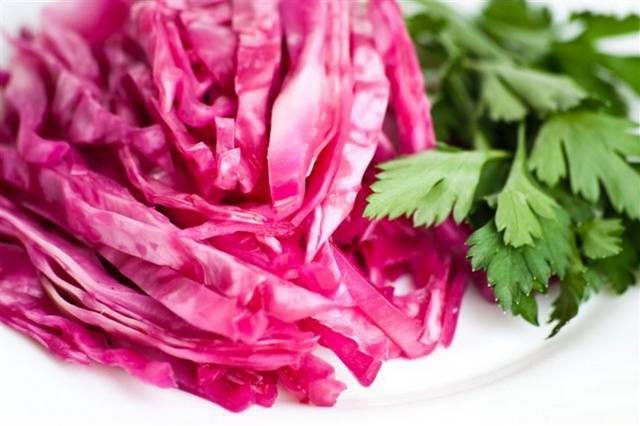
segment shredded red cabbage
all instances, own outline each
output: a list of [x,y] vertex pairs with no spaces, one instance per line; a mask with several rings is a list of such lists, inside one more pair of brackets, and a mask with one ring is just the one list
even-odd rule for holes
[[[304,402],[332,406],[346,386],[334,377],[334,368],[313,353],[321,345],[333,351],[364,387],[372,384],[384,360],[397,357],[420,357],[452,341],[462,297],[472,273],[466,261],[465,229],[448,222],[433,230],[416,230],[407,221],[369,221],[361,215],[377,163],[397,155],[434,147],[434,138],[422,76],[398,6],[391,0],[360,2],[333,0],[83,0],[47,8],[42,32],[24,31],[10,40],[15,53],[0,83],[0,321],[28,335],[56,355],[71,362],[113,365],[157,386],[180,388],[234,411],[275,403],[278,384]],[[409,282],[410,290],[399,291],[399,281]]]

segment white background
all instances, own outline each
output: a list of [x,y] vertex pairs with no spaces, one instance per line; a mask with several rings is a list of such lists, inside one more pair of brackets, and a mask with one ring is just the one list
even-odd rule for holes
[[[283,395],[273,409],[254,408],[240,415],[231,414],[208,402],[178,391],[157,389],[143,384],[119,371],[98,367],[86,368],[66,364],[53,359],[35,344],[14,331],[0,325],[0,426],[29,424],[40,425],[259,425],[396,425],[490,424],[496,425],[539,424],[600,424],[605,425],[640,424],[640,290],[636,288],[622,298],[603,295],[588,303],[578,319],[551,341],[544,340],[547,329],[536,329],[502,314],[470,291],[464,302],[457,336],[452,348],[422,360],[410,362],[396,361],[386,364],[371,389],[362,389],[340,368],[338,373],[350,386],[335,409],[321,409],[299,405]],[[0,0],[0,28],[12,32],[24,23],[35,24],[42,1]],[[550,4],[561,16],[580,8],[618,13],[640,9],[635,1],[558,0]],[[479,1],[450,1],[458,6],[470,9],[478,7]],[[640,51],[640,41],[636,38],[624,45]],[[6,45],[0,41],[0,58],[7,58]]]

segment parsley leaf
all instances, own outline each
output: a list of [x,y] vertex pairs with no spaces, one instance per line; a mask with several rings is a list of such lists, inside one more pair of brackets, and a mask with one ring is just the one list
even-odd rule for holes
[[550,188],[550,193],[554,198],[570,216],[573,222],[579,225],[596,217],[596,208],[590,203],[581,198],[576,196],[561,186],[557,186],[551,189]]
[[554,213],[557,203],[549,196],[536,186],[527,171],[524,138],[524,126],[521,126],[519,132],[519,140],[515,158],[507,181],[503,189],[497,196],[497,206],[495,221],[498,231],[504,231],[504,242],[515,247],[526,245],[533,245],[533,240],[543,234],[540,224],[540,218],[554,218]]
[[607,279],[606,274],[591,265],[584,263],[581,258],[580,253],[573,239],[571,239],[570,263],[566,275],[559,280],[560,293],[553,303],[553,309],[550,315],[549,323],[556,322],[549,338],[554,336],[572,319],[578,314],[579,308],[582,302],[586,301],[590,295],[599,291]]
[[618,78],[627,83],[636,93],[640,94],[640,57],[636,56],[624,56],[604,55],[600,54],[598,57],[599,62]]
[[536,299],[533,292],[527,295],[521,293],[515,303],[512,307],[512,313],[517,316],[521,316],[525,320],[533,325],[537,326],[539,325],[538,318],[538,308]]
[[640,264],[640,246],[627,238],[623,238],[620,253],[616,255],[595,261],[592,264],[593,269],[603,275],[614,291],[619,294],[623,293],[631,286],[635,285],[638,280],[636,273]]
[[429,151],[384,163],[380,167],[383,171],[377,175],[378,181],[371,186],[373,192],[368,198],[368,205],[364,214],[370,218],[380,219],[385,216],[394,219],[403,216],[413,216],[414,226],[430,225],[441,223],[452,213],[455,220],[460,223],[468,214],[472,206],[476,189],[480,180],[483,167],[489,161],[505,158],[506,154],[501,151]]
[[502,237],[492,221],[488,223],[474,232],[468,239],[469,255],[474,269],[486,269],[488,281],[493,288],[499,303],[504,310],[513,309],[522,296],[529,296],[536,287],[547,288],[549,279],[553,275],[563,277],[567,271],[572,250],[571,241],[572,237],[569,217],[562,209],[557,208],[555,212],[556,219],[541,219],[541,238],[537,239],[532,246],[515,247],[505,244]]
[[552,22],[552,17],[549,9],[543,7],[539,8],[529,7],[525,0],[490,0],[482,13],[483,17],[503,23],[507,23],[515,27],[536,30],[549,28]]
[[513,91],[518,97],[542,116],[559,111],[564,111],[576,106],[587,97],[587,93],[571,79],[563,76],[518,66],[508,63],[500,63],[498,64],[482,64],[481,68],[487,72],[492,72],[499,76],[503,83]]
[[625,101],[620,94],[611,78],[602,73],[602,66],[599,65],[602,59],[607,56],[598,53],[593,46],[581,40],[575,40],[567,42],[553,44],[553,50],[552,61],[558,64],[561,71],[575,81],[582,87],[589,92],[590,96],[603,102],[606,108],[610,113],[623,115],[626,114],[627,106]]
[[473,25],[461,15],[448,6],[437,0],[417,0],[425,6],[422,14],[433,18],[445,22],[445,28],[441,31],[441,35],[448,37],[453,43],[476,57],[508,60],[507,54],[488,36]]
[[481,28],[502,44],[513,56],[522,61],[529,63],[538,59],[549,51],[553,34],[551,30],[552,24],[551,14],[547,8],[529,7],[525,0],[490,0],[483,11],[479,21]]
[[552,186],[567,175],[568,164],[571,188],[574,193],[584,196],[588,201],[596,202],[600,195],[601,182],[615,209],[620,213],[627,213],[630,218],[640,218],[640,173],[631,166],[623,157],[640,155],[640,137],[631,133],[634,126],[627,120],[591,112],[571,112],[558,115],[547,121],[539,132],[529,163],[530,167],[542,181]]
[[503,310],[510,310],[517,296],[522,292],[526,294],[531,292],[534,275],[529,269],[523,252],[504,244],[501,237],[494,224],[490,222],[483,227],[474,232],[467,241],[470,248],[469,255],[474,269],[486,269],[489,283],[494,289],[495,295]]
[[627,102],[618,90],[621,82],[625,83],[638,94],[640,94],[640,74],[638,70],[640,63],[640,56],[622,56],[601,52],[596,42],[604,38],[634,33],[640,33],[640,16],[632,15],[622,18],[614,16],[601,15],[588,12],[573,14],[570,20],[582,26],[582,32],[574,39],[567,41],[557,41],[552,44],[552,54],[549,62],[558,64],[561,71],[570,76],[595,97],[606,102],[606,107],[608,111],[615,114],[626,115],[627,109]]
[[624,228],[621,219],[595,219],[581,224],[579,231],[582,241],[582,247],[585,255],[592,259],[604,258],[618,254],[621,250],[621,238]]
[[550,315],[549,322],[557,321],[549,337],[553,337],[572,319],[578,314],[579,306],[585,298],[587,293],[587,282],[584,275],[584,270],[582,266],[578,268],[573,268],[567,276],[559,283],[560,293],[553,303],[553,309]]
[[629,15],[623,18],[611,15],[605,15],[588,12],[581,12],[572,14],[570,19],[575,22],[580,22],[584,28],[579,37],[582,39],[586,39],[591,41],[603,38],[622,35],[636,32],[640,32],[640,16],[635,14]]
[[481,89],[481,104],[487,111],[490,118],[495,121],[520,121],[527,115],[527,107],[508,89],[504,85],[497,76],[492,73],[484,73]]

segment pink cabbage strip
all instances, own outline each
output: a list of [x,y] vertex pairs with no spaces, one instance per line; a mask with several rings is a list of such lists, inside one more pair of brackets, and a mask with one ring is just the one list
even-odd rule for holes
[[175,378],[169,365],[151,360],[131,349],[108,346],[103,336],[89,330],[83,323],[68,319],[60,314],[45,295],[40,283],[40,279],[24,250],[14,245],[0,243],[0,317],[0,321],[28,335],[62,359],[81,364],[93,362],[122,368],[131,374],[157,386],[166,387],[175,386]]
[[277,211],[284,216],[300,207],[304,196],[304,185],[314,152],[320,149],[325,135],[319,133],[320,122],[325,104],[331,102],[323,100],[323,89],[327,76],[324,67],[326,53],[324,43],[329,24],[328,8],[332,0],[312,0],[301,2],[294,0],[283,0],[281,5],[283,26],[292,65],[281,90],[273,105],[269,146],[267,156],[271,197]]
[[428,99],[424,94],[424,84],[422,72],[411,40],[404,23],[404,18],[395,0],[371,0],[371,20],[376,30],[374,34],[377,48],[381,54],[391,86],[391,105],[397,121],[398,142],[402,152],[409,153],[435,147],[435,135],[430,114],[430,105]]

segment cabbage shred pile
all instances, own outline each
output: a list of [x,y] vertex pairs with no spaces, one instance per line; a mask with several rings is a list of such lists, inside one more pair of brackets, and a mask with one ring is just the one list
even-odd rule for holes
[[80,364],[97,363],[120,368],[151,384],[182,389],[237,412],[254,404],[272,406],[279,386],[308,404],[332,406],[346,386],[335,377],[333,367],[314,353],[321,345],[333,351],[364,387],[372,384],[384,360],[399,357],[418,358],[452,342],[461,300],[472,273],[465,259],[468,230],[449,221],[430,229],[414,229],[410,221],[367,220],[362,216],[377,162],[434,147],[434,137],[420,69],[399,9],[393,0],[348,1],[334,0],[146,0],[133,2],[88,0],[48,8],[42,30],[8,37],[15,53],[0,79],[0,321],[29,336],[63,359]]

